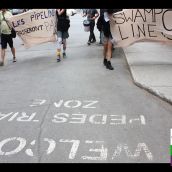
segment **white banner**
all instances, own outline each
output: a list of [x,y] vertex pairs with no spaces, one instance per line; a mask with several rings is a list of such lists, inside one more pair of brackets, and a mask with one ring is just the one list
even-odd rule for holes
[[27,12],[14,16],[9,19],[8,20],[11,25],[15,30],[18,36],[22,39],[25,46],[26,47],[28,48],[34,45],[35,45],[47,42],[52,42],[56,41],[55,30],[56,32],[56,13],[55,9],[34,9]]
[[166,43],[172,43],[172,10],[168,9],[124,9],[123,11],[115,13],[111,16],[110,21],[111,32],[114,39],[117,44],[114,46],[119,47],[125,47],[139,41],[160,41]]

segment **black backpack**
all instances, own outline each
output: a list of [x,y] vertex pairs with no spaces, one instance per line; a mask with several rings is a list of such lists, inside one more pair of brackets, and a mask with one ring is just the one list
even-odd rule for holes
[[99,17],[97,21],[97,25],[96,23],[97,27],[97,28],[101,33],[103,26],[103,22],[102,24],[103,16],[103,15]]

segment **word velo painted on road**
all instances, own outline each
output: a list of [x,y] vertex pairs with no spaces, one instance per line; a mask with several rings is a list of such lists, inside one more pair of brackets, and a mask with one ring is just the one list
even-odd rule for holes
[[[86,108],[96,108],[95,105],[96,104],[99,102],[96,100],[82,100],[84,101],[76,100],[71,100],[63,101],[65,100],[60,100],[57,102],[53,102],[54,106],[57,108],[59,108],[63,106],[63,107],[68,108],[79,108],[77,107]],[[46,103],[48,101],[44,99],[37,99],[33,100],[33,101],[31,105],[28,106],[32,107],[35,107],[40,106]]]
[[[113,160],[119,157],[123,151],[128,159],[138,160],[141,155],[145,157],[148,161],[152,161],[153,159],[153,155],[146,143],[142,142],[137,144],[132,144],[136,147],[135,151],[132,152],[128,145],[125,143],[120,143],[114,146],[113,152],[109,152],[110,149],[104,145],[109,145],[104,142],[106,141],[87,140],[83,141],[72,139],[58,139],[58,144],[62,144],[66,147],[66,146],[71,148],[69,149],[64,149],[67,151],[69,150],[67,159],[72,160],[76,159],[76,157],[82,160],[103,161],[109,160]],[[35,144],[36,146],[36,140],[31,141],[28,146],[27,140],[25,138],[19,137],[11,137],[0,141],[0,156],[10,156],[15,155],[20,152],[23,151],[27,156],[34,157],[36,156],[33,151],[32,149]],[[60,146],[62,145],[59,145],[59,149],[58,149],[57,142],[53,139],[47,138],[43,138],[43,141],[48,143],[48,146],[43,154],[48,156],[54,152],[55,150],[60,151]],[[16,147],[11,150],[5,151],[5,146],[11,142],[13,143],[18,141],[18,145],[15,144]],[[81,156],[77,154],[77,152],[81,152],[82,155],[82,148],[84,146],[86,150],[83,150],[87,152]],[[57,151],[55,153],[58,155]],[[31,148],[27,147],[31,146]],[[86,148],[88,145],[88,149]]]

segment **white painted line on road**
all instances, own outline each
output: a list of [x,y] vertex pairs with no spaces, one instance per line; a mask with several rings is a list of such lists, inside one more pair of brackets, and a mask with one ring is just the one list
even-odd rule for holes
[[101,153],[100,154],[100,156],[86,156],[86,155],[81,157],[82,159],[87,160],[101,160],[99,161],[106,160],[107,159],[108,149],[103,146],[104,141],[94,141],[86,140],[85,143],[94,144],[101,144],[101,148],[97,149],[92,149],[92,148],[88,150],[91,152]]
[[[19,152],[25,147],[26,143],[26,139],[19,137],[11,137],[13,138],[8,138],[0,142],[0,155],[11,155],[15,154]],[[20,142],[17,148],[9,152],[4,152],[2,151],[2,147],[9,142],[14,141],[16,140]]]
[[71,149],[69,156],[69,159],[74,159],[76,155],[80,142],[80,140],[74,140],[64,139],[60,139],[59,142],[67,142],[71,143],[72,142],[73,143]]

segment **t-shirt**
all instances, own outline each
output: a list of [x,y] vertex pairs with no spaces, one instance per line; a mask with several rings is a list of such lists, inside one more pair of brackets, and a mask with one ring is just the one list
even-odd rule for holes
[[98,11],[95,9],[87,9],[86,12],[88,21],[89,20],[93,20],[91,18],[95,16],[96,13],[97,15]]
[[[11,34],[11,30],[4,19],[3,18],[2,12],[0,12],[0,33],[3,34]],[[8,20],[8,18],[12,17],[12,13],[10,11],[6,11],[4,14],[5,19]]]

